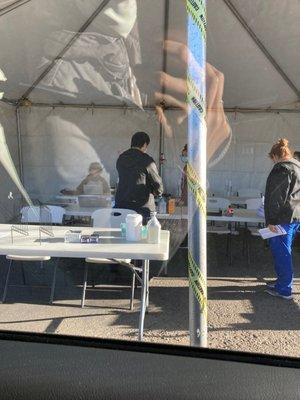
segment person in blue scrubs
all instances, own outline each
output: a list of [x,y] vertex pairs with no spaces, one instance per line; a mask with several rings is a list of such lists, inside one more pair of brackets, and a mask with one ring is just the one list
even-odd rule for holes
[[266,293],[288,300],[292,299],[293,270],[292,251],[292,247],[293,241],[297,232],[300,228],[300,162],[293,157],[293,154],[289,147],[287,139],[281,139],[272,146],[269,156],[275,164],[268,177],[266,186],[265,197],[265,212],[266,224],[271,231],[277,233],[277,225],[281,225],[286,230],[286,235],[276,236],[270,239],[270,246],[274,261],[274,265],[277,279],[274,283],[267,285]]

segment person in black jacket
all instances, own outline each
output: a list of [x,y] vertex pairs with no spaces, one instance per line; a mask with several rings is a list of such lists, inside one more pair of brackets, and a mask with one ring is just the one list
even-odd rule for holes
[[155,206],[154,195],[161,196],[163,192],[163,185],[153,158],[146,154],[150,141],[149,135],[144,132],[137,132],[132,136],[131,143],[131,148],[120,155],[117,161],[116,165],[119,177],[119,181],[116,194],[115,203],[115,208],[121,208],[130,209],[135,211],[143,216],[143,223],[146,224],[151,212],[155,210]]
[[271,295],[280,297],[286,299],[292,299],[293,268],[292,255],[292,244],[295,236],[300,227],[300,162],[293,158],[292,153],[288,146],[288,139],[280,139],[272,148],[269,155],[275,164],[267,179],[265,195],[265,214],[266,224],[271,231],[276,233],[277,229],[276,225],[280,225],[286,230],[286,235],[276,236],[270,239],[270,246],[274,260],[275,268],[277,279],[274,283],[268,285],[266,292]]

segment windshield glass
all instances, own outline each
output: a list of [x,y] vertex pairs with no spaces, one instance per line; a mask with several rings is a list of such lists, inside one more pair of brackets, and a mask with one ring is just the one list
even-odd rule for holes
[[298,56],[300,5],[296,0],[286,2],[266,0],[186,0],[66,0],[14,1],[0,1],[0,250],[1,308],[0,329],[130,340],[255,352],[299,357],[299,282],[300,176],[299,95],[300,81]]

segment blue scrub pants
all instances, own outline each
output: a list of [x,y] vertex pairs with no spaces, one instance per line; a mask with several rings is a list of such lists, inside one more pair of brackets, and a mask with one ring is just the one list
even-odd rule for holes
[[300,229],[300,223],[296,222],[298,223],[282,224],[280,225],[286,230],[287,234],[282,236],[272,237],[274,238],[269,239],[270,246],[274,261],[277,278],[275,289],[280,294],[289,296],[292,292],[293,274],[292,249],[292,243],[297,231]]

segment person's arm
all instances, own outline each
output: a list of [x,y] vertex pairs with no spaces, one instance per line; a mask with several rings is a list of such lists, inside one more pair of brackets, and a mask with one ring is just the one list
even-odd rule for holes
[[159,196],[161,196],[163,193],[163,185],[162,180],[158,172],[155,162],[152,159],[152,161],[147,168],[150,185],[152,194]]
[[292,178],[290,173],[284,168],[272,170],[269,176],[267,182],[265,198],[265,211],[266,225],[276,225],[281,211],[287,200],[290,191],[290,187]]

